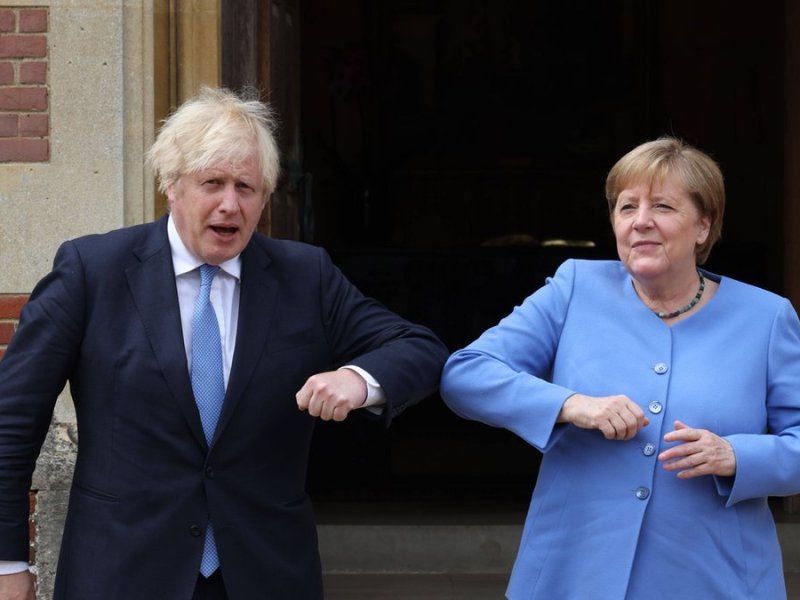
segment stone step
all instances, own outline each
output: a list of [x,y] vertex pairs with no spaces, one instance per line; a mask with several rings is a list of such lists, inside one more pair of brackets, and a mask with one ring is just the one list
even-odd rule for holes
[[778,521],[777,526],[778,534],[783,554],[784,572],[800,575],[800,522],[784,522]]
[[508,574],[518,547],[521,532],[520,524],[524,518],[524,507],[517,505],[497,505],[418,503],[401,504],[389,503],[332,503],[316,506],[320,550],[324,573],[463,573]]
[[[519,544],[526,507],[515,504],[441,504],[325,503],[316,506],[321,559],[325,576],[360,574],[423,574],[506,576],[510,572]],[[784,556],[785,573],[800,574],[800,516],[776,515],[778,532]]]
[[504,598],[504,593],[507,586],[507,575],[461,574],[361,574],[324,574],[325,600],[499,600]]
[[509,573],[521,538],[521,528],[514,525],[322,525],[318,527],[323,568],[328,573]]
[[[422,574],[348,575],[326,574],[324,580],[326,600],[503,600],[507,582],[507,575],[438,575]],[[800,574],[786,573],[787,600],[800,600]]]

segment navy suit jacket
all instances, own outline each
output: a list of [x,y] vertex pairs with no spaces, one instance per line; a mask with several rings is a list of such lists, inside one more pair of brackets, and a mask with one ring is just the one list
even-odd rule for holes
[[0,559],[26,560],[28,555],[27,494],[35,461],[50,421],[56,397],[68,380],[78,417],[79,447],[56,580],[56,599],[188,599],[195,585],[208,515],[213,520],[224,580],[231,599],[274,598],[299,599],[323,597],[313,509],[305,491],[306,468],[314,419],[296,407],[295,394],[310,375],[355,363],[376,377],[389,398],[383,414],[387,423],[405,408],[433,392],[447,351],[429,330],[407,322],[361,294],[317,247],[255,235],[243,252],[238,334],[224,406],[211,447],[206,444],[193,396],[182,335],[175,280],[164,218],[159,221],[65,242],[57,253],[52,271],[35,288],[21,315],[19,327],[0,365]]

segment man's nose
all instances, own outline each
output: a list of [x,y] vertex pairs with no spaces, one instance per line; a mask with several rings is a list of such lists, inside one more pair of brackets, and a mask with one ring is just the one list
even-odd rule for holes
[[220,209],[228,211],[235,211],[239,207],[238,196],[238,192],[235,185],[231,184],[226,184],[221,192],[219,205]]

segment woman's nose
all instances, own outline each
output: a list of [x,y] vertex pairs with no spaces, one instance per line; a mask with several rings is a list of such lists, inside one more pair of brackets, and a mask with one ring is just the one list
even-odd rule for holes
[[651,212],[648,207],[640,206],[637,210],[635,216],[633,224],[635,228],[646,228],[652,226],[652,216]]

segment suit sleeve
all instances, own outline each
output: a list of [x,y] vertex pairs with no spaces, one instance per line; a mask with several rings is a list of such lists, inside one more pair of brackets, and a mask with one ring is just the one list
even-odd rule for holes
[[82,324],[81,266],[76,252],[69,242],[58,250],[52,271],[38,283],[22,311],[18,328],[0,364],[0,560],[28,560],[29,546],[28,514],[29,510],[28,496],[35,464],[50,423],[56,399],[64,387],[80,347]]
[[800,493],[800,322],[794,309],[788,300],[784,300],[773,322],[768,351],[767,390],[767,431],[762,434],[736,434],[725,437],[733,446],[736,458],[737,470],[730,486],[725,486],[725,481],[731,483],[731,478],[719,479],[718,486],[723,493],[729,488],[728,507],[743,500],[768,496],[784,496]]
[[545,285],[528,298],[497,325],[489,329],[467,347],[454,353],[445,365],[441,385],[442,396],[452,410],[463,417],[510,430],[540,450],[547,451],[557,440],[564,426],[556,425],[556,420],[566,398],[575,392],[548,382],[574,286],[575,261],[566,261]]
[[433,332],[427,328],[410,322],[390,311],[378,302],[363,295],[332,263],[326,252],[320,250],[320,289],[323,320],[336,365],[352,364],[365,370],[377,380],[385,392],[387,403],[382,415],[387,425],[406,408],[416,403],[436,391],[442,367],[447,356],[446,348]]

